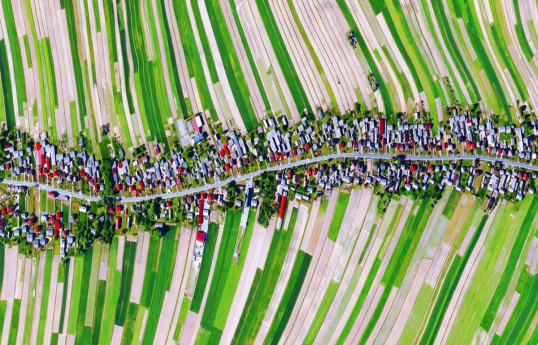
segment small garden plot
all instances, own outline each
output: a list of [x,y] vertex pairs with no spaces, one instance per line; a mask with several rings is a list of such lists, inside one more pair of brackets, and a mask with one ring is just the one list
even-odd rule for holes
[[[259,285],[256,281],[258,273],[256,273],[255,280],[250,290],[245,309],[244,309],[231,344],[238,344],[253,343],[259,330],[268,307],[275,287],[278,280],[293,233],[293,229],[291,226],[295,223],[293,214],[290,223],[290,228],[286,231],[275,231],[273,237],[264,269],[260,272]],[[293,209],[293,213],[298,213],[298,209]]]
[[312,258],[313,257],[301,251],[299,251],[292,269],[292,271],[287,285],[268,333],[264,341],[264,344],[278,344],[288,322],[300,292],[307,272]]

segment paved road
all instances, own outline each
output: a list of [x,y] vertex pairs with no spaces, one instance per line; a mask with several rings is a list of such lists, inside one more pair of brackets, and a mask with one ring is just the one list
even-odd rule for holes
[[[336,153],[333,154],[309,158],[268,168],[214,183],[209,185],[183,190],[178,192],[164,193],[138,197],[118,197],[117,201],[121,203],[125,203],[146,201],[156,199],[167,199],[199,193],[227,185],[232,180],[239,182],[247,180],[258,176],[265,172],[278,171],[296,167],[330,160],[340,158],[361,159],[365,158],[391,160],[399,155],[367,153]],[[490,162],[499,162],[505,165],[521,168],[529,170],[538,171],[538,166],[512,161],[505,159],[487,157],[475,155],[460,155],[428,156],[406,155],[402,158],[409,161],[436,161],[447,160],[451,161],[472,160],[477,159]],[[11,180],[0,180],[2,184],[22,186],[37,188],[48,192],[51,191],[57,192],[59,196],[76,197],[88,201],[99,201],[104,198],[85,195],[44,184],[32,182],[26,182]]]

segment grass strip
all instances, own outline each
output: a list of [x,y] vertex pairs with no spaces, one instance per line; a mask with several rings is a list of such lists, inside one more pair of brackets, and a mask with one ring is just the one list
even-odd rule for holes
[[305,253],[306,252],[299,251],[293,266],[291,274],[285,290],[270,328],[264,341],[264,344],[278,344],[288,322],[304,282],[304,280],[311,262],[312,256]]
[[132,283],[132,279],[134,270],[134,263],[136,252],[136,243],[127,241],[125,243],[123,260],[122,269],[122,276],[119,294],[119,299],[117,305],[115,316],[115,324],[121,326],[125,325],[125,320],[127,312],[127,308],[129,303],[130,293]]
[[339,232],[345,215],[350,196],[350,193],[340,192],[338,196],[335,211],[332,218],[329,229],[328,234],[328,238],[334,242],[336,241]]
[[37,338],[37,344],[39,345],[43,343],[45,328],[45,324],[48,312],[48,304],[50,288],[50,280],[52,265],[53,251],[49,249],[46,253],[45,266],[43,283],[42,292],[42,298],[39,318]]

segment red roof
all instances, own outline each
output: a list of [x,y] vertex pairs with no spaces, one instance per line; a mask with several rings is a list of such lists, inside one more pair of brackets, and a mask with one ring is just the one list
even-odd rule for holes
[[417,171],[416,170],[416,166],[415,165],[411,165],[410,167],[410,171],[413,172]]
[[39,233],[40,227],[39,225],[36,225],[34,229],[35,233]]
[[119,213],[122,211],[122,206],[120,205],[116,205],[116,212]]
[[281,199],[280,207],[279,212],[279,218],[282,219],[284,214],[286,202],[286,197],[284,194]]
[[379,126],[380,124],[379,131],[380,136],[382,136],[384,133],[384,129],[385,121],[384,119],[380,119]]
[[6,163],[5,165],[5,169],[8,170],[9,170],[11,166],[10,167],[10,163]]
[[198,224],[201,225],[202,225],[203,221],[203,201],[201,198],[199,201],[199,209]]
[[7,210],[5,208],[1,210],[1,215],[5,216],[7,214]]
[[57,212],[56,214],[56,218],[57,220],[61,219],[61,212]]
[[140,189],[144,189],[144,183],[143,182],[139,182],[139,187]]
[[205,232],[201,231],[198,231],[196,235],[196,241],[204,243],[206,238],[206,236]]
[[48,193],[48,197],[51,198],[55,198],[56,196],[56,192],[52,191],[49,191]]
[[8,213],[12,213],[13,209],[12,211],[12,206],[10,205],[7,206],[7,211]]
[[116,216],[115,219],[115,229],[118,230],[119,230],[121,223],[121,218],[120,216]]
[[56,221],[55,224],[54,230],[56,231],[60,229],[61,227],[61,225],[59,221]]
[[306,143],[305,146],[305,150],[309,150],[310,148],[310,147],[309,143]]
[[39,142],[37,142],[36,141],[35,146],[36,151],[40,151],[41,149],[41,143]]
[[33,221],[34,223],[33,219],[29,219],[28,222],[28,223],[30,226],[33,225]]

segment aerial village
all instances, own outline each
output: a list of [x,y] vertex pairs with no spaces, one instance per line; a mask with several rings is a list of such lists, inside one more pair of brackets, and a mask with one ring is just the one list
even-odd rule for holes
[[[100,160],[87,148],[82,137],[77,148],[61,147],[50,142],[46,133],[22,140],[20,132],[8,135],[3,144],[4,153],[0,167],[1,188],[6,189],[1,201],[0,238],[27,244],[30,251],[45,248],[50,241],[59,238],[62,258],[66,257],[70,249],[84,249],[95,237],[110,241],[116,232],[127,232],[136,225],[160,235],[168,223],[185,222],[198,229],[193,259],[202,257],[209,221],[218,211],[230,208],[243,209],[242,228],[246,227],[249,209],[261,207],[259,221],[266,224],[273,215],[277,217],[277,229],[281,228],[287,200],[291,198],[308,203],[314,198],[328,196],[333,187],[361,185],[372,186],[389,201],[391,193],[405,193],[417,196],[427,193],[439,196],[445,185],[489,197],[487,209],[491,210],[499,198],[522,200],[526,193],[534,194],[537,172],[504,164],[502,159],[532,164],[537,158],[538,121],[534,120],[518,125],[495,126],[491,119],[484,121],[466,111],[459,112],[453,107],[451,118],[436,129],[418,111],[409,122],[400,117],[390,120],[373,116],[361,116],[358,110],[344,118],[319,109],[314,120],[304,116],[298,124],[292,127],[284,116],[266,118],[258,129],[248,135],[238,134],[235,130],[219,133],[212,130],[202,113],[185,122],[178,123],[182,148],[171,148],[167,154],[163,145],[154,145],[151,153],[142,149],[136,157],[127,158],[122,147],[110,144],[111,158]],[[450,155],[473,155],[492,158],[488,161],[477,159],[450,161]],[[260,189],[260,180],[271,180],[264,189]],[[421,157],[447,157],[438,161]],[[391,159],[380,159],[380,155],[389,155]],[[418,159],[406,159],[407,154]]]

